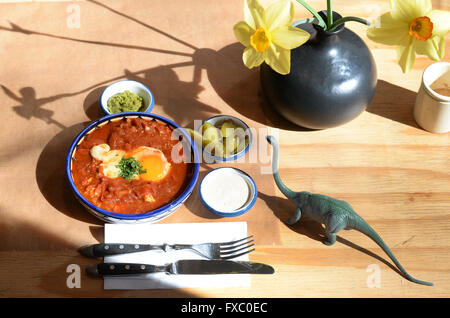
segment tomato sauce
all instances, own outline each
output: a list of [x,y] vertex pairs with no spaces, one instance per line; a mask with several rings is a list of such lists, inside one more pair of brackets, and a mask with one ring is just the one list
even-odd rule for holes
[[[174,200],[186,187],[188,180],[194,171],[192,161],[184,160],[172,160],[172,150],[180,141],[172,137],[172,128],[163,123],[156,120],[147,120],[139,118],[125,118],[120,120],[109,122],[89,133],[78,146],[73,157],[72,166],[72,176],[75,185],[84,198],[99,208],[115,213],[126,214],[138,214],[150,211],[165,205]],[[90,149],[94,146],[107,143],[112,150],[117,149],[129,151],[141,146],[152,147],[161,150],[170,164],[169,173],[161,180],[156,181],[134,180],[130,181],[121,177],[113,178],[106,177],[102,174],[101,161],[94,159],[90,154]],[[177,147],[179,154],[184,156],[182,147]]]

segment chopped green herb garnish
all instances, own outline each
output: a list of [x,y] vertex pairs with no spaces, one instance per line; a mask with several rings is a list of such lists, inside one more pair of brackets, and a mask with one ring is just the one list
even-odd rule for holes
[[130,181],[131,183],[132,178],[136,175],[146,173],[146,170],[144,170],[140,162],[138,161],[133,157],[127,158],[123,157],[119,163],[116,167],[120,169],[120,171],[119,176]]

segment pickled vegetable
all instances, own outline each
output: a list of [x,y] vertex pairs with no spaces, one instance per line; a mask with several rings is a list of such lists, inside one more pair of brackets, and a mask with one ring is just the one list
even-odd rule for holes
[[235,154],[239,144],[239,141],[238,137],[234,136],[230,136],[225,138],[224,137],[223,146],[224,153],[227,157]]
[[229,137],[234,136],[234,131],[235,131],[237,127],[230,121],[227,121],[223,122],[220,128],[223,137]]
[[205,151],[215,156],[224,158],[232,156],[245,149],[249,140],[243,128],[236,126],[231,120],[226,120],[225,122],[219,123],[215,126],[208,122],[203,123],[201,129],[201,133],[188,128],[187,130],[196,143],[201,144]]
[[207,122],[206,122],[202,125],[203,137],[204,142],[206,141],[207,144],[220,141],[222,137],[221,134],[220,130],[218,128]]

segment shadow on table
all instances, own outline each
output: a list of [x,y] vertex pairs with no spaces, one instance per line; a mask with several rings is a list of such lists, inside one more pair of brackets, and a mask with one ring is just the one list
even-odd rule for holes
[[[34,89],[26,88],[20,90],[20,96],[3,87],[9,97],[21,103],[16,113],[27,118],[36,117],[57,125],[61,128],[66,128],[52,119],[53,111],[43,109],[44,104],[63,98],[77,95],[85,92],[89,92],[85,99],[84,108],[87,115],[92,120],[104,115],[99,108],[99,98],[106,84],[123,79],[129,79],[139,81],[149,87],[154,93],[157,106],[162,107],[163,111],[181,125],[188,125],[195,119],[202,120],[219,113],[219,110],[200,101],[199,94],[205,89],[200,84],[203,70],[205,70],[211,85],[217,94],[233,109],[242,116],[262,124],[284,129],[301,131],[306,129],[297,126],[286,120],[273,110],[263,97],[260,90],[259,69],[248,70],[242,62],[243,46],[239,43],[232,43],[217,51],[207,48],[198,48],[149,25],[144,23],[95,1],[91,2],[108,9],[135,22],[142,24],[151,30],[162,34],[194,50],[192,53],[179,52],[115,43],[87,40],[67,37],[25,29],[18,25],[11,22],[9,27],[0,26],[0,30],[25,34],[44,36],[62,40],[117,47],[127,49],[142,49],[164,54],[185,56],[191,59],[185,62],[160,66],[148,69],[133,71],[125,69],[124,74],[101,82],[79,91],[38,98]],[[192,81],[181,81],[175,71],[175,68],[193,66]],[[185,114],[190,114],[191,122],[187,120]]]
[[[261,90],[258,69],[248,70],[242,62],[242,54],[243,46],[239,43],[233,43],[217,51],[210,49],[197,49],[192,55],[192,61],[171,65],[163,65],[150,69],[135,72],[124,70],[125,78],[142,82],[156,93],[156,101],[169,116],[182,125],[190,124],[184,114],[189,113],[191,118],[203,120],[220,112],[215,108],[198,101],[200,92],[204,89],[200,84],[202,70],[205,70],[210,84],[215,91],[231,108],[244,117],[264,125],[291,131],[311,131],[311,129],[304,128],[291,123],[279,114],[268,102]],[[417,93],[379,79],[373,99],[366,111],[419,129],[413,117],[414,104]],[[175,71],[176,67],[194,66],[193,77],[191,82],[180,81]],[[97,87],[86,100],[94,95],[98,101],[102,89]],[[99,103],[89,108],[93,110],[99,107]],[[92,117],[93,112],[87,112],[88,116]],[[181,110],[179,105],[183,105]]]
[[226,46],[217,51],[210,49],[200,49],[193,53],[193,57],[194,65],[198,68],[206,70],[209,82],[215,91],[231,108],[244,117],[264,125],[287,130],[302,131],[308,131],[309,129],[297,126],[285,119],[275,111],[267,101],[264,96],[260,86],[260,75],[259,68],[249,69],[242,63],[242,55],[244,48],[242,44],[237,42]]
[[378,80],[376,91],[371,103],[367,108],[366,111],[403,124],[416,128],[420,128],[415,121],[413,115],[414,107],[417,93],[393,84],[383,80]]
[[182,127],[193,127],[194,120],[203,120],[207,118],[220,113],[218,109],[202,102],[199,97],[200,93],[204,91],[204,87],[200,84],[201,78],[196,76],[195,69],[192,81],[181,81],[175,71],[177,67],[192,66],[191,62],[186,63],[180,63],[169,65],[162,65],[135,73],[125,68],[124,72],[126,79],[137,81],[142,83],[148,87],[155,94],[155,108],[153,112],[158,112],[159,107],[160,109]]
[[60,94],[48,97],[37,98],[35,89],[32,87],[24,87],[19,90],[18,95],[5,86],[4,85],[0,85],[4,93],[10,98],[19,103],[20,104],[12,107],[15,112],[20,116],[27,119],[31,119],[33,117],[40,119],[44,121],[48,124],[54,124],[60,128],[64,130],[65,126],[59,122],[53,119],[54,111],[42,108],[42,106],[46,104],[62,98],[70,96],[70,94]]
[[104,243],[104,226],[94,225],[88,226],[93,238],[99,243]]
[[74,139],[79,132],[89,124],[85,122],[66,128],[52,138],[46,145],[40,155],[36,167],[36,179],[39,189],[44,197],[54,208],[68,216],[87,223],[102,224],[99,220],[90,214],[76,199],[69,185],[65,172],[65,162],[68,151],[71,144]]
[[[155,93],[156,103],[172,118],[178,123],[185,126],[197,119],[202,120],[219,113],[218,109],[203,103],[199,100],[199,95],[205,88],[200,85],[202,72],[205,71],[209,82],[214,90],[223,101],[245,119],[247,118],[261,124],[283,129],[299,131],[309,131],[309,129],[300,127],[289,122],[276,112],[267,102],[260,90],[259,77],[259,69],[247,69],[242,62],[242,52],[243,48],[240,43],[233,43],[217,51],[205,48],[196,50],[192,55],[192,61],[170,65],[162,65],[151,69],[135,72],[125,70],[126,78],[144,83]],[[175,71],[176,67],[193,66],[193,79],[189,82],[180,81]],[[185,118],[188,113],[190,119]]]
[[[123,290],[104,290],[104,282],[102,277],[91,277],[86,274],[86,269],[89,265],[100,263],[101,260],[88,258],[78,255],[74,251],[73,255],[55,256],[51,262],[47,259],[40,259],[36,261],[44,264],[36,264],[36,268],[51,268],[50,270],[40,275],[39,280],[38,287],[46,293],[44,294],[51,296],[55,295],[58,297],[84,297],[88,298],[97,297],[153,297],[157,298],[162,297],[194,297],[196,296],[185,290],[174,289],[152,290],[135,290],[131,291]],[[80,275],[79,279],[80,285],[78,289],[71,285],[75,283],[75,271],[78,270]]]
[[[69,37],[43,32],[27,29],[22,27],[15,23],[9,21],[9,27],[0,26],[0,30],[12,32],[21,33],[27,35],[38,35],[58,39],[63,40],[67,40],[86,44],[90,44],[104,46],[110,46],[128,49],[132,49],[148,51],[158,53],[175,55],[184,56],[190,56],[190,54],[181,52],[167,50],[156,48],[135,45],[116,43],[106,42],[94,40],[89,40]],[[156,28],[153,29],[156,30]]]
[[[274,213],[284,224],[288,218],[294,214],[296,208],[292,202],[285,198],[267,195],[259,192],[258,196],[272,209]],[[290,229],[300,234],[315,240],[322,242],[325,237],[325,232],[323,226],[317,222],[303,217],[298,223],[289,226]],[[340,243],[357,250],[374,258],[383,263],[403,277],[403,274],[393,265],[383,258],[362,247],[343,238],[338,235],[336,241]]]
[[83,108],[85,113],[90,120],[94,121],[106,115],[103,111],[101,107],[100,100],[101,94],[102,96],[103,91],[107,86],[102,85],[98,87],[89,92],[85,98],[83,104]]
[[[264,201],[268,207],[272,210],[274,214],[281,222],[285,223],[288,218],[292,216],[296,209],[294,204],[286,198],[275,196],[268,195],[261,192],[258,192],[258,197]],[[294,231],[311,239],[321,242],[325,236],[324,235],[325,233],[323,227],[319,223],[309,220],[305,219],[292,226],[289,227]]]
[[[94,0],[90,0],[89,3],[102,8],[142,26],[188,48],[192,53],[118,43],[107,42],[74,38],[26,29],[10,21],[8,27],[0,26],[0,30],[20,33],[28,35],[36,35],[88,44],[109,46],[126,49],[143,50],[164,54],[189,57],[188,61],[171,65],[163,65],[153,68],[134,72],[125,69],[124,74],[97,84],[78,92],[62,94],[37,99],[35,91],[31,88],[23,88],[20,92],[20,96],[2,87],[9,97],[22,103],[16,110],[18,114],[27,117],[34,116],[65,128],[53,120],[51,111],[40,108],[44,104],[60,98],[71,96],[94,89],[86,98],[84,107],[89,119],[95,119],[103,114],[97,108],[97,102],[102,90],[99,86],[117,80],[126,78],[140,81],[147,85],[155,94],[157,104],[162,106],[165,113],[183,125],[189,124],[183,114],[189,113],[191,119],[202,119],[218,113],[217,109],[203,103],[199,100],[199,94],[204,88],[200,85],[202,70],[206,71],[210,84],[218,95],[233,109],[241,115],[262,124],[282,129],[298,131],[310,131],[291,123],[278,114],[269,104],[261,92],[258,67],[250,70],[242,64],[242,55],[244,47],[239,43],[232,43],[217,51],[207,48],[199,48],[194,45],[111,7],[101,2]],[[368,106],[367,111],[414,127],[418,127],[413,118],[412,114],[416,93],[384,81],[380,79],[372,103]],[[192,82],[181,81],[173,69],[184,66],[194,66]],[[395,96],[395,104],[391,101]]]
[[[174,121],[183,126],[191,124],[192,119],[186,120],[185,114],[188,113],[189,117],[202,119],[220,113],[217,109],[203,103],[198,100],[198,94],[205,89],[197,83],[181,81],[171,65],[161,66],[137,72],[132,72],[125,69],[123,79],[133,80],[140,82],[147,86],[153,92],[158,92],[155,98],[157,108],[160,107],[169,114]],[[102,93],[107,86],[101,85],[88,93],[85,98],[83,104],[84,111],[90,120],[96,120],[107,115],[102,109],[100,101]],[[154,109],[153,113],[158,110]],[[182,109],[179,108],[182,104]]]
[[[9,251],[51,251],[65,249],[73,249],[77,248],[71,240],[65,238],[64,236],[58,235],[47,230],[47,224],[44,220],[42,223],[29,221],[24,218],[16,217],[13,215],[6,215],[0,223],[0,230],[2,242],[0,245],[0,252]],[[31,210],[27,212],[32,212]]]

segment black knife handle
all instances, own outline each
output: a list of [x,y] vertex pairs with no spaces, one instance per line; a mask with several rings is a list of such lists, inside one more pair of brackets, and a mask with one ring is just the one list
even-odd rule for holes
[[101,257],[110,255],[114,255],[130,253],[159,249],[164,249],[164,245],[160,245],[138,244],[106,243],[102,243],[100,244],[96,244],[92,246],[92,251],[93,255],[97,257]]
[[94,266],[94,269],[90,268],[89,272],[97,271],[93,274],[100,276],[127,275],[131,275],[151,273],[162,272],[171,273],[171,264],[159,266],[146,264],[119,263],[102,263]]

